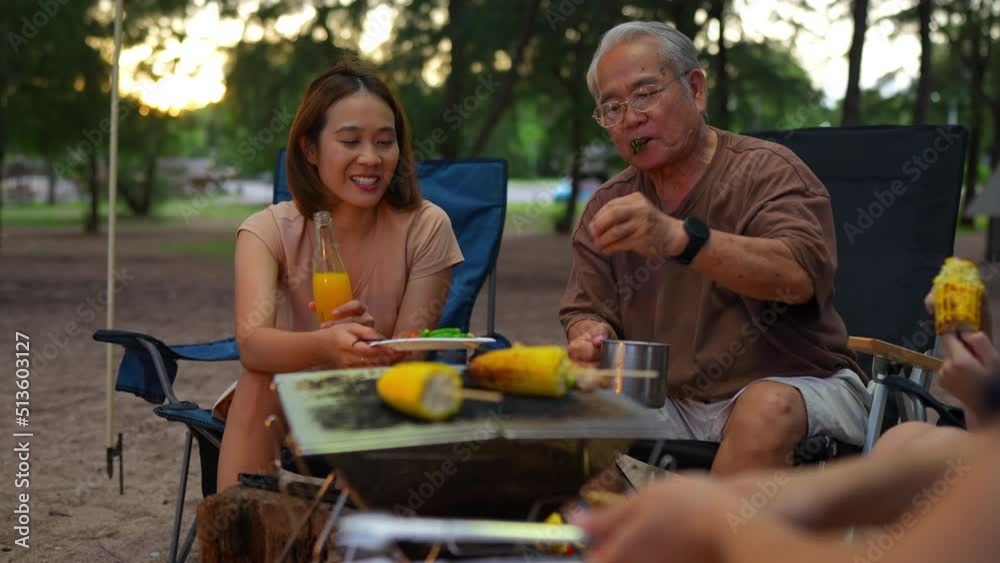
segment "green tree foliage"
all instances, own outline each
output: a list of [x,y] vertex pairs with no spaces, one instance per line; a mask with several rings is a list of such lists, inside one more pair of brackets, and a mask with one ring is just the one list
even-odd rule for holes
[[[6,43],[0,53],[0,170],[6,150],[43,159],[51,163],[59,176],[75,180],[86,189],[92,205],[84,227],[89,233],[97,230],[97,204],[103,179],[101,163],[105,161],[110,131],[110,68],[112,17],[96,0],[83,0],[65,3],[12,0],[5,4],[0,33]],[[176,26],[156,27],[156,22],[169,22],[188,7],[184,0],[136,0],[128,2],[129,24],[123,37],[126,44],[145,42],[155,32],[160,37],[183,35],[183,29]],[[136,103],[123,100],[120,113],[123,129],[129,125],[148,132],[150,124],[144,122]],[[128,164],[142,158],[132,150],[145,144],[144,138],[132,143],[120,143],[124,179],[134,175]],[[128,192],[127,202],[148,200],[147,194]],[[140,214],[148,213],[150,206],[140,205],[131,209]]]
[[[570,176],[576,185],[584,175],[593,174],[583,148],[607,142],[606,134],[590,117],[593,105],[584,76],[602,33],[619,22],[637,19],[665,20],[694,38],[709,78],[709,122],[736,131],[795,128],[839,123],[842,108],[836,100],[825,99],[792,53],[797,34],[787,41],[744,37],[739,19],[743,4],[726,0],[612,0],[597,2],[574,0],[317,0],[263,0],[245,25],[263,29],[263,38],[252,35],[230,49],[224,100],[187,116],[171,117],[123,100],[122,188],[136,212],[146,212],[157,199],[156,156],[214,156],[218,164],[247,177],[273,170],[275,154],[286,142],[292,116],[307,84],[320,72],[342,58],[359,58],[366,18],[376,9],[389,16],[375,25],[393,27],[389,39],[370,60],[399,92],[411,122],[417,158],[488,156],[507,158],[514,176]],[[97,9],[97,0],[61,4],[60,12],[27,43],[0,53],[0,159],[4,148],[62,164],[83,185],[95,186],[106,154],[106,132],[85,155],[89,132],[99,131],[108,108],[110,15]],[[932,44],[928,77],[918,98],[916,84],[905,90],[890,76],[859,95],[865,123],[911,123],[917,114],[931,123],[956,119],[974,130],[981,140],[976,159],[1000,159],[997,122],[1000,118],[1000,58],[992,55],[990,32],[1000,38],[998,7],[987,0],[916,0],[890,17],[899,34],[924,35]],[[154,40],[157,45],[185,36],[184,17],[197,9],[185,0],[129,0],[126,43]],[[29,21],[40,4],[27,0],[11,0],[0,26],[5,38]],[[276,32],[279,18],[304,12],[314,16],[290,36]],[[238,15],[241,0],[215,0],[224,17]],[[827,5],[829,17],[850,18],[849,3]],[[146,63],[139,71],[153,79],[173,69]],[[781,14],[800,33],[813,33],[790,15]],[[613,157],[605,174],[614,173],[624,162]],[[812,4],[797,0],[784,0],[786,5],[801,8]]]
[[[797,62],[787,46],[771,41],[758,42],[744,41],[729,46],[730,69],[729,67],[731,126],[734,131],[756,131],[770,129],[789,129],[830,124],[831,110],[825,106],[822,94],[813,86],[807,73]],[[714,82],[716,73],[710,70],[710,77]],[[713,93],[710,85],[709,96]]]
[[291,40],[266,40],[252,43],[242,42],[233,49],[231,63],[226,76],[227,87],[225,96],[220,105],[212,110],[217,116],[220,135],[218,139],[218,155],[221,161],[241,174],[250,175],[273,168],[278,150],[287,144],[289,131],[298,105],[309,82],[317,75],[343,58],[354,58],[356,54],[338,48],[327,39],[329,31],[319,26],[303,33]]

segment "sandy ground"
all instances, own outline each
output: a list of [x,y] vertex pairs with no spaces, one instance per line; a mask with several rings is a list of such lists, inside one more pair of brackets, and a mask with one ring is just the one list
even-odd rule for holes
[[[2,444],[0,490],[0,561],[128,562],[165,560],[183,436],[182,426],[162,423],[142,399],[118,395],[116,429],[125,433],[125,495],[118,495],[117,480],[109,480],[104,472],[105,384],[105,349],[90,338],[93,331],[104,326],[104,306],[101,302],[106,258],[103,238],[82,236],[74,231],[9,230],[0,257],[0,312],[8,365],[13,364],[14,330],[31,335],[33,368],[30,378],[30,428],[20,429],[13,425],[14,377],[4,377],[1,386],[5,435]],[[226,259],[164,253],[163,241],[200,242],[232,236],[226,231],[165,231],[131,230],[120,235],[118,270],[123,281],[118,297],[117,327],[148,331],[171,343],[212,340],[232,333],[232,267]],[[555,314],[571,260],[566,236],[514,234],[505,239],[499,270],[498,327],[510,337],[528,343],[561,342],[563,337]],[[237,375],[234,364],[188,365],[177,388],[179,397],[209,404]],[[31,497],[31,550],[13,547],[13,494],[28,491]],[[14,430],[33,430],[30,448],[30,489],[14,489]],[[198,471],[192,471],[185,521],[189,523],[200,496]],[[983,253],[980,240],[961,239],[958,253],[978,260]],[[485,326],[485,307],[478,306],[472,329],[481,332]]]
[[[34,369],[30,378],[31,473],[29,490],[13,488],[14,462],[13,414],[14,377],[5,377],[1,385],[5,434],[0,459],[3,507],[0,522],[0,561],[165,561],[184,430],[180,425],[166,424],[152,413],[152,405],[130,395],[117,395],[117,429],[125,434],[125,495],[117,494],[117,476],[110,481],[104,472],[105,348],[91,339],[93,331],[104,326],[103,292],[106,254],[102,237],[84,237],[74,232],[20,230],[7,233],[0,262],[0,322],[10,344],[4,356],[13,364],[13,331],[30,334]],[[231,236],[225,232],[154,232],[135,230],[120,235],[118,269],[123,285],[117,296],[117,327],[150,332],[168,343],[208,341],[232,334],[232,265],[225,259],[163,253],[163,240],[197,242]],[[562,333],[557,319],[558,301],[569,265],[568,241],[565,237],[513,235],[505,243],[501,266],[498,324],[511,337],[529,343],[559,341]],[[187,365],[176,388],[178,397],[209,405],[237,375],[235,363]],[[13,547],[13,493],[31,494],[31,550]],[[186,521],[193,516],[200,494],[200,478],[194,470],[189,486]],[[478,306],[472,330],[485,332],[485,306]],[[42,367],[44,354],[52,358]]]

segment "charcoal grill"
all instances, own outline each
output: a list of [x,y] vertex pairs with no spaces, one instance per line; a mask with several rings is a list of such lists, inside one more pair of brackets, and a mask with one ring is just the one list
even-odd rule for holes
[[[588,479],[614,466],[617,456],[636,440],[662,440],[667,437],[657,412],[612,392],[572,392],[560,399],[526,397],[506,394],[500,403],[466,400],[455,418],[440,422],[419,421],[387,407],[378,397],[374,386],[383,369],[355,369],[276,375],[274,383],[288,426],[288,443],[305,471],[319,478],[336,472],[343,488],[351,491],[358,506],[400,516],[525,520],[549,500],[554,508],[562,501],[576,496]],[[476,386],[466,376],[466,387]]]

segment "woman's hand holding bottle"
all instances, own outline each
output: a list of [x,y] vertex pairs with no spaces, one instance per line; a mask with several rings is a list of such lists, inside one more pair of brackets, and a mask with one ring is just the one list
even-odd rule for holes
[[[354,323],[374,328],[374,318],[363,303],[357,300],[353,300],[332,310],[332,316],[335,320],[323,322],[320,327],[325,328],[339,324]],[[316,312],[316,301],[310,301],[308,306],[311,311]]]

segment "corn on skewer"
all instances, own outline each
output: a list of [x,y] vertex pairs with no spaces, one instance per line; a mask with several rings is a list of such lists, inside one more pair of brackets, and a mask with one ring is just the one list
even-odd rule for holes
[[398,364],[384,373],[376,383],[376,389],[381,399],[390,406],[405,414],[426,420],[436,421],[446,419],[458,412],[464,399],[495,402],[502,401],[502,393],[476,389],[463,389],[461,379],[457,369],[447,364],[435,362],[406,362]]
[[574,382],[571,376],[572,366],[564,348],[557,346],[514,346],[513,348],[491,351],[475,358],[469,363],[469,372],[479,385],[483,387],[509,393],[547,397],[563,397]]
[[576,385],[577,378],[586,377],[637,377],[654,378],[659,375],[653,370],[622,370],[589,368],[575,365],[569,358],[565,349],[558,346],[515,346],[509,349],[492,351],[477,357],[470,363],[469,370],[474,379],[483,387],[510,393],[548,397],[561,397]]
[[503,399],[503,393],[489,390],[464,388],[460,390],[460,392],[464,399],[486,402],[501,402]]
[[578,378],[582,376],[601,377],[619,377],[642,378],[648,378],[652,379],[658,377],[659,373],[654,370],[624,369],[606,368],[591,368],[576,366],[572,366],[573,374]]
[[939,274],[935,277],[933,292],[936,330],[938,334],[962,330],[979,330],[981,323],[981,309],[984,287],[975,265],[971,261],[950,257],[945,262]]
[[446,419],[458,412],[462,404],[461,388],[462,384],[458,370],[446,364],[433,362],[404,362],[396,365],[385,372],[376,383],[376,390],[383,401],[396,410],[421,419],[434,421]]

